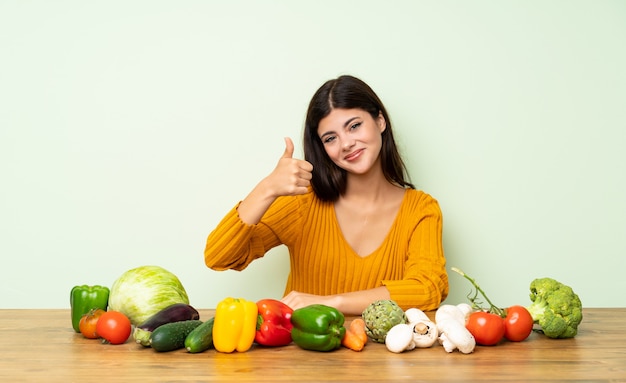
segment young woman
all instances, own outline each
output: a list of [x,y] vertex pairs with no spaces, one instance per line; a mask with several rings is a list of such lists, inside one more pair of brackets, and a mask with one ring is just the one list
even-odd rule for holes
[[404,309],[415,307],[425,310],[435,310],[448,295],[448,282],[442,245],[442,215],[437,201],[427,194],[417,190],[406,178],[406,170],[393,138],[390,120],[380,99],[366,83],[352,76],[341,76],[322,85],[310,102],[305,122],[304,141],[305,160],[293,158],[294,146],[290,138],[285,138],[286,148],[275,169],[229,212],[208,237],[204,255],[206,265],[215,270],[242,269],[274,247],[283,244],[289,248],[291,269],[282,301],[294,309],[317,303],[334,307],[346,314],[360,314],[372,302],[381,299],[392,299]]

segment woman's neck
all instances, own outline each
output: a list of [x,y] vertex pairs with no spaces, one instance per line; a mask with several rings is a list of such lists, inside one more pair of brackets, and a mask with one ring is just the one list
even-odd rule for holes
[[398,186],[394,185],[387,180],[381,172],[376,173],[370,173],[362,175],[349,174],[346,185],[346,190],[342,197],[343,199],[355,202],[367,204],[377,203],[386,198],[389,194],[397,190]]

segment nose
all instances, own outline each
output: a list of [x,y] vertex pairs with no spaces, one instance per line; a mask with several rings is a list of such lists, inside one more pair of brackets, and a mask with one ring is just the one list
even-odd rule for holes
[[346,139],[345,138],[343,145],[344,150],[345,150],[352,148],[355,144],[355,140],[353,139],[348,139],[350,138]]

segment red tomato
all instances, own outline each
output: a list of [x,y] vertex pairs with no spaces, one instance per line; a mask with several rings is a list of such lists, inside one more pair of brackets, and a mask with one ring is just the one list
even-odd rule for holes
[[523,341],[529,336],[533,328],[533,319],[531,315],[525,307],[517,305],[508,308],[506,318],[504,319],[505,329],[504,337],[510,341]]
[[99,336],[112,344],[122,344],[129,338],[131,331],[131,322],[123,313],[115,311],[106,311],[98,320],[96,329]]
[[105,313],[105,311],[101,309],[92,309],[87,313],[82,316],[79,323],[79,329],[82,335],[87,338],[91,339],[95,339],[99,338],[96,329],[97,323],[101,315]]
[[505,329],[504,321],[499,315],[481,311],[470,314],[466,327],[474,337],[477,344],[488,346],[495,345],[501,341],[504,335]]

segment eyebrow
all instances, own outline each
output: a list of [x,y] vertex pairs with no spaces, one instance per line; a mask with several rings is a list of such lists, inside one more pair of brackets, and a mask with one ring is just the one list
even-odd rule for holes
[[[359,118],[359,116],[354,116],[345,121],[343,125],[343,128],[345,128],[351,124],[351,122]],[[335,131],[333,130],[326,132],[320,136],[320,139],[322,139],[326,136],[331,134],[335,134]]]

